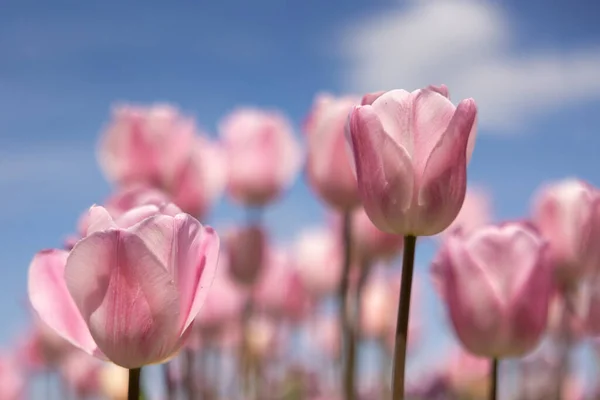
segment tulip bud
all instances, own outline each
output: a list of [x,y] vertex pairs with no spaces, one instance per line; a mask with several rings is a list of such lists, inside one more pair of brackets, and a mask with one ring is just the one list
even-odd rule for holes
[[220,134],[223,140],[228,161],[228,190],[233,199],[248,206],[262,206],[275,200],[293,181],[301,165],[301,150],[294,136],[291,125],[283,115],[275,112],[268,112],[255,109],[239,109],[227,116],[220,124]]
[[264,267],[266,250],[267,244],[266,233],[260,225],[251,225],[238,228],[230,232],[226,237],[226,243],[229,261],[229,269],[230,277],[236,282],[245,285],[251,285],[255,283]]
[[497,358],[520,356],[532,350],[538,343],[547,326],[548,308],[553,288],[552,273],[544,258],[545,243],[531,227],[522,223],[509,223],[504,225],[484,227],[467,236],[454,234],[445,241],[436,260],[442,273],[445,301],[454,330],[464,347],[474,354],[482,357]]
[[307,174],[310,185],[320,198],[333,208],[343,211],[351,210],[360,203],[356,179],[352,166],[347,154],[344,131],[348,115],[354,105],[360,103],[358,98],[350,97],[336,98],[332,96],[323,94],[316,98],[310,114],[305,124],[304,129],[308,143],[307,166]]
[[376,98],[371,105],[357,106],[350,113],[346,130],[355,163],[359,191],[366,213],[376,226],[383,231],[400,235],[428,236],[436,234],[447,228],[456,217],[464,200],[466,188],[466,167],[474,146],[476,110],[475,102],[471,99],[463,100],[456,108],[445,96],[431,89],[422,89],[411,93],[401,90],[389,91]]
[[577,179],[567,179],[545,187],[540,191],[534,204],[533,217],[536,224],[542,235],[549,243],[548,255],[553,266],[557,277],[562,285],[567,288],[573,285],[591,268],[600,268],[600,203],[600,191]]

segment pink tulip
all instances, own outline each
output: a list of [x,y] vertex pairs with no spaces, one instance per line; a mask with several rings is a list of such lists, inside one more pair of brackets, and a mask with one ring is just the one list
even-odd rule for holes
[[287,318],[297,321],[307,314],[310,306],[308,294],[301,278],[298,272],[293,266],[290,255],[287,250],[280,248],[278,249],[270,249],[267,258],[264,272],[257,284],[254,293],[256,303],[258,307],[273,316]]
[[[156,188],[140,184],[134,184],[120,189],[105,200],[104,206],[109,213],[113,218],[118,218],[125,213],[130,210],[141,206],[150,205],[160,206],[171,201],[168,195],[164,192]],[[79,231],[83,231],[83,236],[87,231],[87,227],[89,223],[89,213],[87,212],[81,217]]]
[[360,203],[356,178],[353,172],[351,162],[348,157],[344,132],[347,117],[353,106],[359,104],[360,98],[346,97],[336,98],[327,94],[321,94],[316,97],[314,104],[305,124],[304,129],[308,143],[307,166],[307,172],[309,183],[318,196],[330,206],[341,211],[347,211],[352,209]]
[[475,187],[470,187],[467,190],[463,204],[455,220],[450,225],[450,226],[441,233],[442,238],[450,234],[454,231],[460,230],[461,234],[468,234],[485,225],[492,223],[491,198],[487,191],[481,188]]
[[361,294],[360,323],[361,331],[364,336],[378,339],[384,337],[391,325],[394,325],[394,314],[397,309],[397,294],[390,284],[389,278],[382,273],[376,273],[371,276],[365,285]]
[[491,363],[489,359],[475,356],[461,349],[457,349],[449,359],[446,365],[446,374],[447,380],[453,392],[461,398],[485,399],[489,392],[489,380],[491,368]]
[[243,285],[251,285],[255,283],[264,268],[267,249],[267,240],[265,230],[259,225],[251,225],[237,228],[227,233],[225,237],[226,248],[228,256],[228,266],[229,276],[236,282]]
[[60,371],[62,377],[69,387],[73,389],[78,398],[82,398],[99,393],[100,389],[100,378],[102,363],[97,359],[81,351],[74,351],[62,361]]
[[59,250],[45,250],[38,253],[30,264],[29,279],[29,296],[33,307],[42,320],[77,347],[92,355],[109,360],[126,368],[136,368],[148,364],[163,362],[176,354],[185,341],[214,277],[218,257],[219,239],[212,228],[203,226],[191,216],[181,213],[174,216],[148,213],[148,209],[156,206],[144,206],[130,211],[115,221],[103,207],[92,207],[87,236],[78,242],[70,253]]
[[122,184],[127,184],[137,182],[160,186],[163,181],[171,179],[186,160],[192,145],[196,131],[195,123],[190,119],[182,116],[177,109],[169,105],[159,104],[148,107],[143,107],[130,105],[120,106],[114,109],[112,120],[103,134],[99,144],[98,155],[99,163],[105,174],[110,180]]
[[340,338],[341,334],[340,326],[338,317],[328,316],[318,316],[311,327],[310,332],[311,336],[314,340],[319,349],[319,351],[324,353],[329,357],[335,359],[339,356],[341,348]]
[[568,328],[575,328],[568,331],[578,338],[574,335],[580,334],[580,338],[585,333],[591,336],[600,336],[600,273],[596,272],[586,277],[579,283],[577,290],[572,296],[573,304],[575,315],[570,315],[571,318],[567,320],[576,326],[568,326]]
[[356,106],[350,114],[346,132],[351,145],[356,169],[359,191],[366,213],[376,226],[383,231],[403,235],[427,236],[436,234],[447,228],[457,215],[464,200],[466,188],[466,167],[475,143],[475,121],[477,112],[475,102],[471,99],[464,100],[456,107],[445,97],[432,89],[422,89],[410,93],[403,90],[395,90],[384,93],[373,101],[372,105]]
[[352,222],[352,230],[353,248],[361,259],[366,262],[370,262],[380,259],[390,259],[397,255],[402,249],[404,241],[401,235],[392,234],[384,232],[377,228],[369,218],[364,209],[362,207],[353,213]]
[[21,400],[26,398],[25,393],[26,381],[24,371],[14,355],[8,355],[4,354],[0,356],[0,400]]
[[[564,293],[558,290],[551,299],[549,308],[548,321],[548,326],[547,328],[549,335],[560,340],[564,340],[566,334],[572,340],[578,340],[583,338],[585,334],[585,316],[572,312],[574,308],[582,314],[587,310],[589,297],[587,297],[587,290],[582,290],[571,294],[567,300]],[[566,300],[571,304],[565,304]]]
[[473,354],[484,357],[499,358],[522,355],[532,350],[538,343],[546,328],[550,296],[553,292],[551,271],[544,258],[545,243],[531,227],[523,223],[509,223],[504,225],[484,227],[467,236],[453,235],[446,240],[436,259],[443,273],[445,300],[453,327],[462,345]]
[[341,247],[338,238],[331,229],[320,227],[318,228],[308,228],[301,232],[295,242],[293,262],[306,287],[311,293],[317,297],[323,297],[336,291],[340,283],[342,262],[341,257]]
[[228,159],[229,170],[228,177],[228,190],[233,199],[246,205],[255,206],[262,206],[275,200],[285,188],[291,185],[301,165],[301,151],[293,133],[291,125],[287,119],[279,113],[263,111],[256,109],[239,109],[227,116],[220,124],[220,134],[223,139]]
[[75,349],[71,344],[38,318],[34,318],[34,329],[27,335],[25,340],[21,343],[20,350],[20,356],[30,370],[52,369],[58,365],[64,357]]
[[195,325],[204,333],[213,333],[218,334],[230,323],[239,319],[246,300],[246,294],[228,277],[228,258],[226,253],[219,256],[218,269],[211,290],[214,295],[208,296],[196,319]]
[[164,183],[164,188],[171,196],[173,200],[183,211],[200,219],[204,218],[212,207],[222,194],[227,181],[227,162],[224,149],[218,144],[202,136],[198,136],[191,147],[191,152],[185,163],[176,173],[173,179]]
[[600,191],[577,179],[567,179],[544,187],[538,194],[534,204],[534,220],[543,236],[549,243],[549,256],[562,285],[570,286],[583,276],[588,268],[600,268],[600,227]]

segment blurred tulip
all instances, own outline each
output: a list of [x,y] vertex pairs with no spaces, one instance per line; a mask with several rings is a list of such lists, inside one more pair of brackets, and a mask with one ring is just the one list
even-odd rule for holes
[[394,313],[397,309],[397,293],[393,290],[387,277],[383,274],[373,274],[366,283],[361,295],[360,320],[361,331],[364,336],[379,339],[384,337],[388,330],[390,325],[394,325],[395,315]]
[[174,202],[185,212],[194,216],[200,220],[206,217],[208,212],[223,193],[227,180],[227,162],[224,150],[220,145],[202,136],[198,136],[191,147],[191,154],[173,179],[169,182],[165,182],[165,189],[171,196]]
[[291,185],[301,165],[301,151],[293,132],[290,122],[282,115],[277,113],[248,108],[236,110],[227,116],[220,124],[219,130],[227,152],[229,170],[228,179],[228,191],[233,199],[248,206],[263,206],[275,200],[281,193],[285,189]]
[[359,104],[360,98],[346,97],[336,98],[327,94],[321,94],[316,97],[311,111],[306,121],[304,128],[308,144],[307,165],[307,172],[309,183],[318,196],[330,206],[341,211],[349,211],[360,204],[357,183],[347,151],[344,131],[348,116],[353,106]]
[[89,354],[108,359],[126,368],[137,368],[148,364],[164,362],[175,354],[183,344],[213,280],[217,263],[219,244],[218,237],[212,228],[203,226],[188,214],[158,215],[141,218],[151,206],[145,206],[131,211],[115,222],[103,207],[91,207],[88,235],[77,243],[70,253],[59,250],[40,251],[31,262],[29,274],[29,296],[33,307],[41,319],[66,339]]
[[[142,206],[149,205],[154,205],[158,207],[170,202],[169,196],[164,192],[158,189],[148,186],[140,184],[134,184],[120,189],[105,200],[104,206],[111,216],[115,219],[132,209]],[[79,226],[79,231],[85,236],[89,222],[89,213],[87,212],[81,217],[82,221]]]
[[20,400],[25,399],[25,393],[26,381],[24,371],[16,358],[12,355],[2,354],[4,355],[0,355],[0,400]]
[[[548,320],[548,325],[547,329],[549,334],[556,339],[563,340],[566,334],[570,340],[579,340],[584,336],[585,332],[584,320],[577,313],[573,308],[578,302],[580,307],[588,306],[582,302],[587,299],[580,293],[571,293],[568,300],[565,298],[565,294],[558,291],[552,297],[550,302]],[[568,307],[566,301],[572,302]],[[583,312],[582,307],[577,310]]]
[[251,285],[255,283],[264,268],[267,249],[267,242],[266,233],[261,225],[251,225],[249,226],[242,226],[229,231],[225,236],[225,243],[228,256],[228,269],[230,277],[236,282],[243,285]]
[[447,228],[456,217],[463,203],[466,189],[466,167],[474,146],[475,133],[476,105],[472,99],[464,100],[456,107],[444,96],[431,89],[422,89],[410,93],[403,90],[395,90],[384,93],[369,105],[354,107],[348,120],[347,133],[355,161],[359,191],[366,212],[377,227],[386,232],[402,235],[427,236],[436,234]]
[[99,393],[100,389],[100,375],[102,368],[102,362],[86,353],[79,351],[73,351],[61,362],[60,371],[61,375],[65,382],[74,392],[78,398],[83,398],[94,395]]
[[469,187],[466,192],[466,195],[462,206],[455,220],[450,225],[450,226],[441,233],[442,238],[455,231],[459,230],[464,235],[469,234],[477,229],[482,227],[492,222],[491,197],[484,189],[476,187]]
[[464,350],[458,349],[449,359],[446,365],[446,372],[447,380],[452,391],[456,395],[461,399],[479,399],[484,400],[488,398],[490,381],[491,361],[486,358],[481,358],[470,354]]
[[170,181],[186,160],[191,148],[197,128],[192,120],[181,115],[177,109],[172,106],[164,104],[157,104],[149,107],[145,107],[130,105],[118,106],[113,111],[112,120],[101,136],[98,151],[98,159],[101,167],[108,179],[121,185],[137,182],[160,187],[164,180]]
[[392,258],[398,254],[402,249],[404,241],[401,235],[387,233],[382,231],[374,225],[367,215],[364,208],[360,207],[353,215],[352,220],[352,231],[353,249],[362,261],[371,262],[375,260]]
[[331,229],[322,227],[304,229],[298,236],[295,243],[293,261],[295,266],[308,290],[316,297],[323,297],[336,291],[338,287],[341,276],[341,269],[342,265],[341,254],[341,246],[338,238]]
[[246,294],[228,277],[228,265],[229,261],[226,253],[220,255],[218,263],[218,269],[211,290],[212,295],[207,297],[196,319],[195,326],[201,330],[203,334],[218,334],[232,322],[237,320],[241,315],[246,299]]
[[257,283],[254,293],[255,301],[258,307],[271,315],[277,317],[288,318],[294,321],[299,321],[309,311],[310,301],[308,294],[298,272],[293,266],[290,255],[287,250],[281,248],[269,250],[265,266],[265,270],[261,278]]
[[319,350],[319,353],[323,353],[333,359],[337,359],[340,353],[341,348],[341,344],[339,339],[341,335],[340,324],[339,318],[332,316],[318,316],[311,326],[310,332],[311,338],[314,338],[314,342],[317,346]]
[[106,363],[101,372],[100,381],[102,391],[109,400],[127,400],[128,391],[129,375],[128,370],[112,363]]
[[277,328],[274,322],[268,318],[263,316],[254,316],[248,323],[246,334],[247,337],[248,349],[253,357],[264,358],[272,356],[277,352],[280,338],[277,334]]
[[19,355],[22,360],[28,369],[35,370],[52,369],[58,365],[62,359],[70,353],[74,348],[71,344],[42,321],[35,316],[32,330],[20,344]]
[[[575,330],[574,334],[579,334],[579,338],[585,333],[591,336],[600,336],[600,273],[596,272],[582,279],[576,291],[572,294],[574,313],[570,319],[574,325]],[[578,338],[576,335],[573,339]]]
[[600,267],[600,227],[600,192],[582,181],[574,179],[566,179],[544,187],[540,190],[534,203],[533,218],[543,236],[549,241],[549,256],[556,271],[557,277],[563,285],[568,287],[574,285],[585,273],[586,269]]
[[493,358],[501,358],[522,355],[532,350],[538,343],[546,327],[550,296],[553,290],[551,271],[544,258],[545,244],[535,231],[524,223],[509,223],[498,227],[494,226],[484,227],[467,236],[453,235],[446,240],[436,261],[442,273],[446,304],[455,331],[463,346],[475,355]]

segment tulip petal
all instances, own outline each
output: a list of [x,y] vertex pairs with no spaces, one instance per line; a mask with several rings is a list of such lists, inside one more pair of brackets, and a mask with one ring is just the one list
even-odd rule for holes
[[463,204],[466,190],[466,147],[470,132],[476,116],[476,106],[472,100],[465,100],[459,104],[447,129],[430,155],[419,183],[418,207],[419,211],[416,226],[420,227],[421,231],[412,233],[427,236],[437,234],[449,226],[456,217]]
[[217,269],[219,253],[219,238],[212,227],[201,227],[194,235],[190,235],[191,231],[188,226],[193,224],[192,220],[196,222],[193,218],[187,215],[180,214],[176,219],[177,231],[180,257],[185,257],[177,264],[177,282],[180,294],[182,307],[182,314],[185,318],[183,329],[187,329],[192,323],[198,314],[213,283]]
[[91,334],[98,346],[111,361],[126,368],[136,368],[148,364],[160,362],[172,355],[173,347],[179,338],[179,332],[175,328],[179,319],[179,297],[171,275],[139,237],[125,230],[112,230],[93,234],[78,242],[68,257],[65,272],[66,283],[75,303],[89,326]]
[[178,286],[181,313],[180,328],[182,332],[188,327],[196,316],[203,303],[208,288],[214,279],[218,260],[219,241],[215,231],[209,227],[204,227],[194,218],[187,214],[179,214],[174,217],[160,215],[147,220],[133,228],[132,231],[144,241],[147,247],[163,265],[164,264]]
[[[358,186],[366,213],[373,222],[380,230],[391,233],[404,234],[407,224],[405,213],[410,207],[413,195],[414,177],[412,165],[407,150],[400,146],[385,132],[381,122],[372,106],[359,106],[350,114],[349,129],[356,167]],[[376,101],[382,100],[383,96]]]
[[86,235],[89,235],[95,232],[100,231],[107,230],[111,228],[116,228],[117,226],[108,211],[104,207],[93,205],[89,210],[87,216],[87,223],[88,225]]
[[101,357],[100,353],[84,320],[69,292],[64,277],[65,266],[69,252],[61,250],[44,250],[36,254],[31,263],[29,271],[28,284],[29,297],[34,310],[45,323],[74,345],[89,354]]
[[127,211],[118,218],[116,222],[119,228],[125,229],[129,228],[142,221],[148,218],[157,214],[161,213],[159,207],[155,205],[150,204],[137,207]]
[[443,95],[436,91],[429,89],[423,89],[416,92],[414,100],[414,111],[413,130],[415,151],[414,149],[413,163],[417,176],[422,175],[429,157],[433,151],[440,142],[442,137],[448,128],[456,109],[456,107]]
[[446,243],[447,251],[443,252],[441,257],[446,259],[437,261],[446,264],[441,268],[444,272],[444,293],[453,326],[458,337],[466,348],[476,355],[487,356],[491,348],[498,344],[481,338],[496,338],[501,336],[503,310],[499,299],[492,287],[483,267],[470,254],[457,237],[449,237]]
[[398,146],[403,147],[411,159],[414,157],[414,135],[412,122],[413,110],[413,96],[408,92],[404,90],[393,90],[384,93],[373,100],[372,106],[380,121],[383,130],[395,141]]

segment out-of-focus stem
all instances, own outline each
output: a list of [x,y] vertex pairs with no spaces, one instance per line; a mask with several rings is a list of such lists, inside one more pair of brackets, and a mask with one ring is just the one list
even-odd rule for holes
[[342,342],[344,350],[343,367],[343,392],[345,400],[354,400],[355,396],[354,384],[355,376],[356,340],[351,318],[348,311],[348,299],[350,278],[351,256],[351,213],[344,213],[342,230],[343,258],[342,272],[338,295],[340,304],[339,305],[340,314],[339,316],[342,329]]
[[185,357],[186,371],[184,380],[188,398],[190,400],[196,400],[198,397],[197,389],[195,379],[195,371],[196,373],[195,364],[195,352],[189,348],[184,351]]
[[170,363],[164,363],[162,366],[163,375],[165,386],[167,398],[169,400],[174,400],[175,398],[175,385],[170,373],[169,366]]
[[498,372],[499,360],[495,358],[492,360],[490,374],[490,385],[489,400],[496,400],[498,395],[497,383],[498,381]]
[[129,370],[128,391],[128,400],[139,400],[140,396],[140,386],[141,368],[138,368]]
[[405,372],[406,353],[408,338],[408,332],[410,304],[416,243],[416,236],[404,236],[404,246],[402,275],[395,339],[394,359],[392,383],[392,400],[404,400]]

